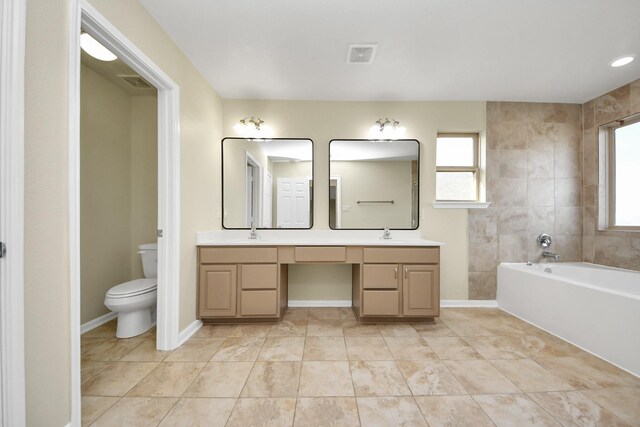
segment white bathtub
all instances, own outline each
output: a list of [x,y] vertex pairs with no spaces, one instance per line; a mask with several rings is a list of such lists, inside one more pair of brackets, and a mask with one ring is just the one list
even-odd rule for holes
[[640,377],[640,272],[632,271],[585,263],[548,263],[551,272],[545,272],[543,264],[502,263],[498,266],[497,287],[497,298],[499,307],[636,375]]

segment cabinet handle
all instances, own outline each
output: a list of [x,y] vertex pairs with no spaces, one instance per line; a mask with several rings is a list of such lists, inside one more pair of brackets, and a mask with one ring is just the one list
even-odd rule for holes
[[407,279],[407,274],[408,268],[405,267],[404,270],[404,278]]
[[397,279],[398,268],[396,266],[394,269],[394,278]]

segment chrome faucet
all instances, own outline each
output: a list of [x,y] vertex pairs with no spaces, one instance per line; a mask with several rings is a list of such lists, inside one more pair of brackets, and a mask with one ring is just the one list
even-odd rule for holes
[[560,255],[556,253],[545,251],[542,252],[542,257],[545,258],[550,258],[557,262],[558,261],[560,260]]
[[256,222],[252,221],[251,226],[250,234],[248,238],[252,240],[259,239],[259,237],[256,230],[255,223]]
[[380,238],[380,239],[384,239],[386,240],[391,239],[391,233],[390,235],[389,227],[385,227],[384,230],[383,234]]

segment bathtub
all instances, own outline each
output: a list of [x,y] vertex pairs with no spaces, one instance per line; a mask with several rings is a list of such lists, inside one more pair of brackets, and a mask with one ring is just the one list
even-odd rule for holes
[[[527,265],[522,263],[503,263],[498,266],[497,281],[497,300],[500,308],[585,350],[640,377],[640,272],[584,263],[556,263]],[[545,265],[552,271],[545,272]]]

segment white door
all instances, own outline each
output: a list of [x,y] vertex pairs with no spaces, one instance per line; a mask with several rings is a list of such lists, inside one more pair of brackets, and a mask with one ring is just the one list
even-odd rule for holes
[[277,228],[305,228],[309,227],[309,181],[305,178],[277,178]]
[[262,189],[263,193],[263,203],[262,210],[263,208],[262,228],[272,228],[272,176],[265,168],[264,172],[263,187]]

